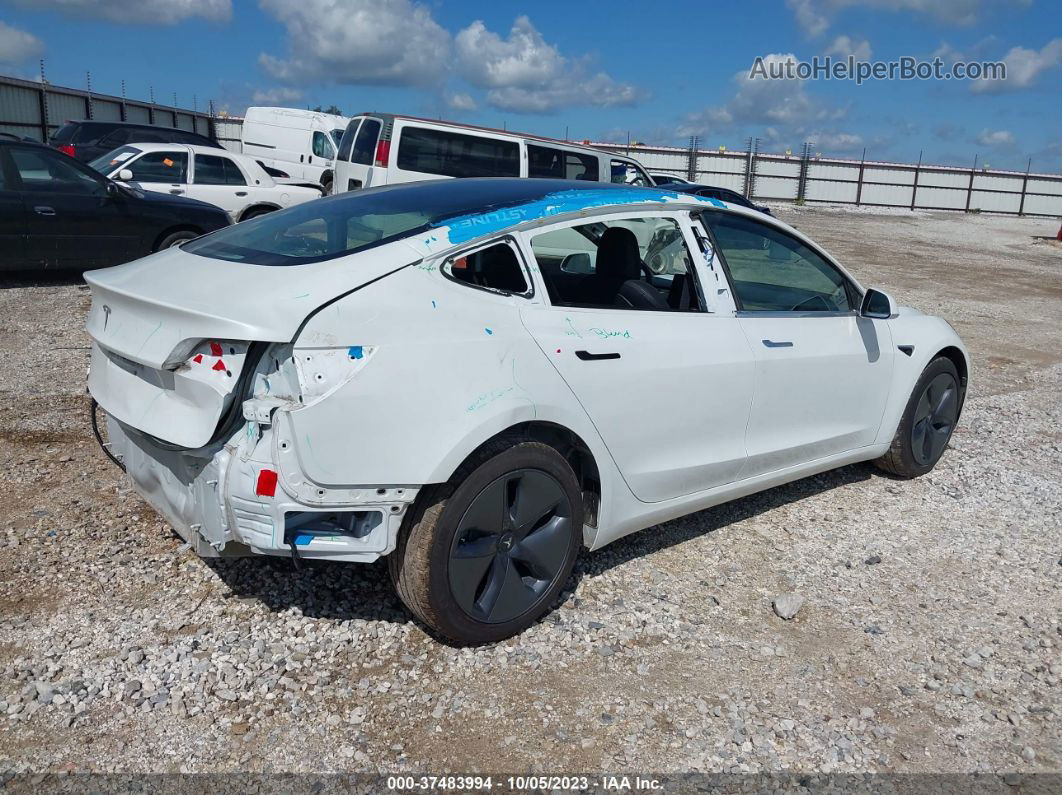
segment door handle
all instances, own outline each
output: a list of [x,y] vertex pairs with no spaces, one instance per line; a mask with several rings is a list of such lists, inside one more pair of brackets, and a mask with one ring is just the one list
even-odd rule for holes
[[784,348],[793,347],[793,341],[774,341],[767,339],[762,340],[763,345],[769,348]]
[[171,189],[169,192],[176,195],[183,194],[184,191],[181,189]]
[[583,350],[576,350],[576,355],[580,360],[587,361],[591,361],[615,359],[621,358],[621,354],[617,352],[612,352],[596,354]]
[[55,216],[56,212],[53,207],[47,206],[35,206],[34,210],[38,215],[47,216]]
[[234,194],[238,197],[243,197],[248,195],[248,191],[238,191]]

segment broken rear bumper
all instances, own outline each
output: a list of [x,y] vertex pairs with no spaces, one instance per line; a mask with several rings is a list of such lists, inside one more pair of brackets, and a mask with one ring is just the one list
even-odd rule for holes
[[[275,466],[272,428],[249,422],[226,443],[199,451],[172,449],[107,415],[107,427],[112,453],[122,462],[137,492],[168,521],[181,536],[203,557],[235,556],[260,554],[291,555],[293,546],[301,558],[359,562],[371,562],[393,550],[401,522],[418,494],[417,487],[352,486],[343,488],[315,487],[309,490],[304,482],[287,489],[289,478]],[[288,491],[313,494],[314,504],[293,498]]]

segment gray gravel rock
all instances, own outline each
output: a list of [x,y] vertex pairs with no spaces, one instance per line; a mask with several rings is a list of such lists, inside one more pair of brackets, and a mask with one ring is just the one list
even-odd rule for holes
[[791,593],[787,593],[775,597],[772,602],[772,606],[776,615],[785,620],[790,620],[795,617],[804,604],[804,598],[797,594]]

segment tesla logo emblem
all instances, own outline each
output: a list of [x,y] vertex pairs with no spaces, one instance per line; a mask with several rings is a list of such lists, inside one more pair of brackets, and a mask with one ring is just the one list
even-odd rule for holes
[[500,539],[499,543],[502,548],[506,550],[510,550],[513,545],[513,539],[510,534],[506,534]]
[[105,317],[104,322],[104,331],[106,331],[109,320],[111,313],[111,308],[107,305],[103,305],[102,308]]

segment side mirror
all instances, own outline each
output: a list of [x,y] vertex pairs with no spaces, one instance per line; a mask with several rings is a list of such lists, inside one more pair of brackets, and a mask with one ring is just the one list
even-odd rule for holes
[[898,313],[897,305],[890,295],[882,291],[871,288],[866,291],[861,304],[859,313],[861,317],[873,319],[888,319],[896,317]]
[[124,181],[128,182],[133,180],[133,172],[127,168],[123,168],[118,172],[117,179],[120,181]]
[[566,255],[560,265],[560,270],[566,273],[584,275],[592,275],[595,271],[594,264],[590,254],[585,252],[579,252]]

